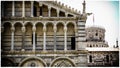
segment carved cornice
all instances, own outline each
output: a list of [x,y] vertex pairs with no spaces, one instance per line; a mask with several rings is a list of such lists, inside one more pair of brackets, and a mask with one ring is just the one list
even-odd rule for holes
[[61,21],[59,20],[65,21],[69,21],[67,20],[72,21],[77,21],[79,19],[75,17],[23,17],[25,18],[21,17],[8,17],[4,18],[6,17],[2,18],[2,21],[20,21],[18,20],[23,21],[29,21],[27,20],[32,21],[40,21],[38,20],[43,21]]
[[78,51],[74,50],[70,51],[72,50],[64,51],[65,50],[61,51],[4,51],[3,50],[2,55],[19,55],[24,54],[22,55],[29,54],[85,54],[89,52],[86,50],[82,50]]

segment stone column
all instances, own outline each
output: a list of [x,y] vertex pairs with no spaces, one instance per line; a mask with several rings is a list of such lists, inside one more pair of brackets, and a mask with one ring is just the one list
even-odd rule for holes
[[69,16],[68,15],[68,13],[65,13],[65,17]]
[[54,29],[54,50],[55,52],[57,48],[56,47],[56,33],[57,29],[55,24]]
[[24,51],[25,41],[25,30],[26,32],[25,27],[24,25],[22,28],[22,34],[23,32],[22,37],[22,51]]
[[64,49],[66,52],[67,48],[67,27],[65,25],[64,30]]
[[15,14],[15,3],[16,2],[12,1],[12,14],[13,18]]
[[36,27],[34,25],[32,31],[33,29],[33,51],[35,51],[35,44],[36,46],[35,41],[35,35]]
[[33,8],[34,2],[35,1],[31,1],[31,17],[33,17],[33,10],[34,6]]
[[43,49],[45,52],[46,48],[46,27],[44,25],[43,30],[44,35],[43,38]]
[[13,25],[11,28],[11,33],[12,31],[11,36],[11,51],[14,51],[14,33],[15,29]]
[[59,17],[59,10],[57,8],[57,17]]
[[25,17],[25,1],[23,1],[22,6],[22,17]]
[[51,7],[48,7],[48,17],[52,16],[51,15]]

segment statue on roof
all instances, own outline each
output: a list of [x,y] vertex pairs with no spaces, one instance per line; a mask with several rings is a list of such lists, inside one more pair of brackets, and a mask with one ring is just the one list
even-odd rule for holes
[[87,16],[89,16],[93,13],[86,13],[86,4],[85,0],[84,1],[82,4],[83,6],[83,11],[80,17],[80,20],[82,20],[86,21],[87,20]]

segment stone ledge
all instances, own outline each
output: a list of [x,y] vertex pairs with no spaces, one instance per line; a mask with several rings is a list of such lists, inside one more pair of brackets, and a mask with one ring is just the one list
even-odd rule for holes
[[2,51],[1,54],[4,55],[15,55],[19,54],[17,55],[22,54],[85,54],[89,52],[86,50],[80,50],[78,51],[74,50],[70,50],[68,51]]

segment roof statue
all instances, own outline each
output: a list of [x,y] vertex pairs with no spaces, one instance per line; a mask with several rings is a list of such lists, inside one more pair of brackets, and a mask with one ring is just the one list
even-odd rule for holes
[[89,16],[93,13],[86,13],[86,4],[85,0],[84,1],[82,4],[83,6],[83,11],[81,16],[80,19],[86,21],[87,20],[87,16]]

